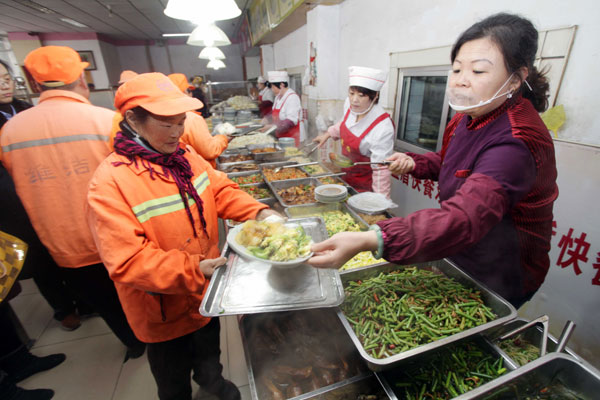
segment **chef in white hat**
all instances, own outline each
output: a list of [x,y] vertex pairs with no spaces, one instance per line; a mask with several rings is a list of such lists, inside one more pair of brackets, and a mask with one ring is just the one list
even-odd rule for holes
[[[342,154],[348,157],[354,162],[382,162],[393,154],[395,128],[390,117],[378,103],[380,91],[387,78],[387,73],[380,70],[366,67],[350,66],[349,71],[349,83],[348,96],[344,105],[344,115],[343,119],[313,140],[321,146],[330,138],[337,140],[341,139]],[[383,194],[389,198],[391,186],[391,174],[388,168],[383,165],[357,165],[342,169],[346,174],[343,179],[360,192],[371,191]]]
[[259,91],[258,100],[259,104],[260,116],[264,117],[271,114],[272,108],[273,103],[275,96],[273,92],[269,86],[269,82],[262,76],[259,76],[257,80],[257,84]]
[[295,145],[299,147],[301,139],[302,108],[300,98],[294,90],[288,87],[289,78],[287,71],[268,71],[268,77],[269,85],[276,97],[273,102],[272,115],[273,124],[277,125],[275,133],[277,138],[286,137],[291,137],[295,139]]

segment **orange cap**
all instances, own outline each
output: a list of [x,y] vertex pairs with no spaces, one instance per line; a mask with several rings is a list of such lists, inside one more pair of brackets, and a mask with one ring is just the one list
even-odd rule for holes
[[122,84],[133,78],[138,75],[136,72],[129,70],[124,70],[120,75],[119,84]]
[[115,95],[114,105],[123,116],[127,110],[140,106],[155,115],[168,116],[175,115],[198,109],[202,107],[202,102],[192,97],[185,95],[181,91],[168,77],[161,73],[142,73],[131,79],[120,86]]
[[184,74],[180,73],[175,73],[168,75],[168,77],[181,91],[185,93],[187,89],[194,89],[195,87],[188,82],[187,78]]
[[25,66],[32,76],[37,82],[49,87],[60,87],[72,83],[80,77],[83,71],[90,64],[87,62],[82,62],[78,53],[70,47],[60,46],[44,46],[31,51],[26,57],[24,62]]

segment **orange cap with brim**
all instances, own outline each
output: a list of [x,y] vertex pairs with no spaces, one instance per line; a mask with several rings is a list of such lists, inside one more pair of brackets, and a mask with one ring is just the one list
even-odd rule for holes
[[89,62],[82,62],[78,53],[70,47],[62,46],[44,46],[30,52],[26,57],[24,62],[27,69],[31,74],[35,81],[49,87],[60,87],[71,83],[77,80],[81,75],[85,68],[89,66]]
[[181,91],[185,93],[187,89],[194,89],[195,87],[191,85],[188,81],[186,76],[184,74],[180,73],[174,73],[169,75],[168,76],[168,77]]
[[120,75],[119,84],[122,84],[135,77],[138,75],[136,72],[129,70],[124,70]]
[[138,75],[120,86],[115,95],[114,105],[123,116],[126,111],[139,106],[156,115],[165,116],[175,115],[201,108],[203,104],[199,100],[184,94],[168,77],[161,73],[146,73]]

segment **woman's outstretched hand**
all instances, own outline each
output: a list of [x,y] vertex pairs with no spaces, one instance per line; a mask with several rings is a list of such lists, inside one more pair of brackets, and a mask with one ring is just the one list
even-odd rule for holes
[[355,255],[362,251],[376,251],[378,246],[377,235],[374,231],[368,231],[366,232],[344,232],[336,234],[329,239],[322,242],[313,244],[311,249],[315,254],[306,262],[314,267],[321,268],[339,268],[342,266]]
[[412,172],[415,168],[415,162],[413,158],[409,156],[404,153],[395,153],[386,159],[386,161],[393,161],[388,167],[391,172],[396,176]]

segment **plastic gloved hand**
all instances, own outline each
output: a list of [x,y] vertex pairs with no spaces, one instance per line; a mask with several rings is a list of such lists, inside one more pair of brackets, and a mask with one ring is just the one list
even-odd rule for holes
[[415,162],[413,158],[409,156],[404,153],[395,153],[386,159],[386,161],[392,161],[392,164],[389,165],[388,168],[394,175],[400,175],[412,172],[415,168]]
[[[271,219],[275,216],[281,219],[282,221],[286,219],[286,217],[278,212],[274,210],[270,209],[263,209],[257,214],[255,219],[259,221],[264,220],[268,218]],[[273,222],[275,221],[270,221]]]
[[354,256],[360,252],[365,251],[376,251],[378,246],[378,241],[376,232],[372,231],[364,232],[344,232],[336,234],[329,239],[322,242],[313,244],[311,249],[315,254],[306,262],[314,267],[321,268],[333,268],[338,269]]
[[219,266],[224,265],[227,261],[227,257],[221,257],[213,259],[205,259],[200,262],[199,266],[200,270],[205,277],[211,277],[214,272]]

